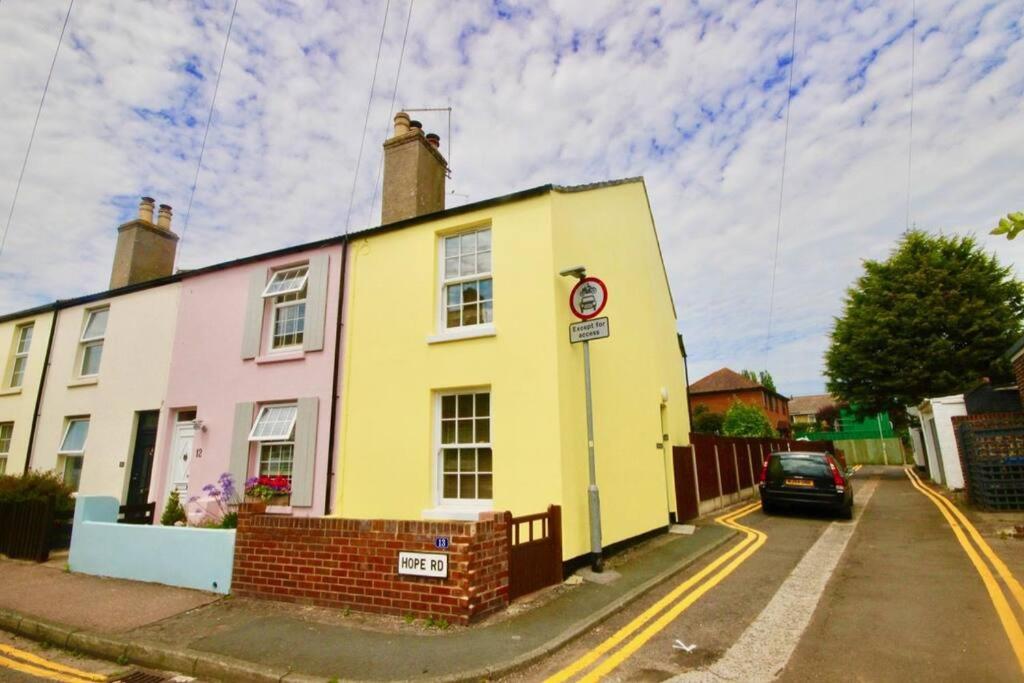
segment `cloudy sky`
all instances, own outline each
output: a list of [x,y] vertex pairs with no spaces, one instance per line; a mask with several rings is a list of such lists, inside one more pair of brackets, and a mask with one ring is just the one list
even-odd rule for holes
[[[419,2],[414,3],[397,92],[398,106],[453,106],[451,138],[444,114],[421,114],[426,128],[440,133],[454,170],[449,207],[546,183],[575,184],[638,174],[646,178],[695,379],[724,365],[770,369],[784,394],[820,392],[822,357],[844,290],[860,272],[860,259],[884,257],[907,224],[912,39],[917,39],[909,222],[929,231],[972,232],[1024,275],[1024,242],[1010,243],[984,234],[1007,212],[1024,208],[1024,2],[917,0],[915,28],[910,1],[803,1],[798,8],[795,57],[791,51],[792,0],[655,2]],[[181,233],[233,0],[77,0],[62,44],[0,266],[0,312],[106,288],[117,225],[133,216],[140,194],[174,206],[176,230]],[[341,233],[349,215],[352,229],[377,224],[380,145],[388,129],[409,0],[390,0],[377,85],[369,94],[386,2],[239,0],[191,217],[179,254],[179,267],[189,268]],[[66,0],[1,0],[0,19],[0,221],[5,221],[67,5]],[[767,335],[790,61],[795,69],[772,335]],[[371,105],[362,163],[355,174],[368,99]]]

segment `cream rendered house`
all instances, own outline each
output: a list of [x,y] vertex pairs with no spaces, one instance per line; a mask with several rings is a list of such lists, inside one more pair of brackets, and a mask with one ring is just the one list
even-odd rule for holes
[[110,291],[59,303],[46,377],[39,408],[39,417],[31,455],[31,468],[37,470],[56,470],[80,493],[112,496],[124,502],[143,503],[147,502],[162,404],[166,393],[180,288],[177,276],[171,276],[177,237],[170,229],[171,207],[161,206],[158,221],[153,223],[153,200],[144,197],[138,218],[120,226]]
[[0,318],[0,403],[0,474],[20,474],[25,468],[43,373],[54,312],[54,305],[50,305]]

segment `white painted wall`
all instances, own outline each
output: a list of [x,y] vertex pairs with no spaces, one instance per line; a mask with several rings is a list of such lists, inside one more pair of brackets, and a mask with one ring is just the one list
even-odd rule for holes
[[926,455],[923,440],[922,428],[911,428],[910,432],[913,450],[915,465],[919,467],[924,467],[926,463]]
[[[49,370],[45,386],[31,464],[35,470],[49,470],[58,467],[58,453],[67,417],[89,415],[90,421],[79,490],[81,495],[105,495],[124,501],[134,444],[137,411],[161,410],[166,392],[180,287],[177,282],[61,310],[58,314]],[[110,308],[100,370],[94,381],[78,379],[80,358],[79,343],[87,311],[102,306]],[[158,435],[166,426],[159,424]]]
[[928,455],[929,470],[932,480],[952,490],[964,489],[964,479],[952,421],[953,417],[967,415],[963,394],[926,399],[919,407]]

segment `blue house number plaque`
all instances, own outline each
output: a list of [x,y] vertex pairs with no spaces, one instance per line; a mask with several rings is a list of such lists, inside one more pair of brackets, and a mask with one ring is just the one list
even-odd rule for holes
[[437,549],[446,550],[449,546],[449,537],[435,537],[434,545]]

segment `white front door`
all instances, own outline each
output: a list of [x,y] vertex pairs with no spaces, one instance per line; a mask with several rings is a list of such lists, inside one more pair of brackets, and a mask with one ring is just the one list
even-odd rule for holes
[[189,467],[193,453],[194,428],[192,422],[177,422],[175,426],[171,451],[170,478],[170,491],[177,490],[182,496],[183,505],[187,497]]

